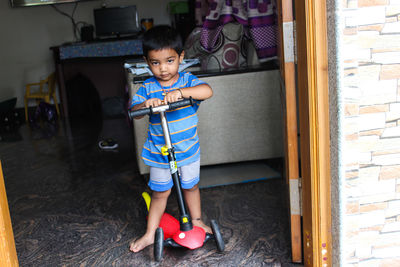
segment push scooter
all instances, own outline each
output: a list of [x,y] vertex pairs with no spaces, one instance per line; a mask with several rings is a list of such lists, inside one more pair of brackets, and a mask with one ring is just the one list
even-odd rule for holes
[[[218,225],[215,220],[211,220],[212,234],[206,233],[204,229],[193,225],[189,214],[186,207],[181,185],[179,173],[176,161],[174,147],[172,146],[171,139],[165,112],[171,110],[186,106],[193,105],[195,101],[191,98],[160,106],[141,109],[129,112],[129,117],[132,118],[156,113],[160,114],[165,144],[161,151],[164,156],[168,156],[170,170],[176,193],[179,211],[179,221],[171,215],[164,213],[161,219],[160,224],[156,231],[154,243],[154,256],[156,261],[160,261],[162,257],[164,247],[181,247],[188,248],[192,250],[203,246],[209,240],[214,238],[218,251],[223,252],[225,245]],[[148,195],[144,194],[143,196],[146,202],[147,206],[149,206],[150,199]]]

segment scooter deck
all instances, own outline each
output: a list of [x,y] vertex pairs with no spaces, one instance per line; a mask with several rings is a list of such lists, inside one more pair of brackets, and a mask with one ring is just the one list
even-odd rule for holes
[[171,215],[167,213],[164,213],[160,221],[159,228],[160,226],[163,230],[164,234],[164,240],[169,239],[167,238],[172,238],[176,233],[180,231],[180,226],[179,222],[176,218]]
[[[164,213],[161,219],[159,227],[163,229],[164,234],[164,238],[165,244],[174,247],[185,247],[191,249],[195,249],[201,247],[206,241],[206,233],[204,229],[200,227],[194,226],[192,230],[186,231],[181,231],[179,221],[174,217],[168,213]],[[173,240],[174,242],[168,240]]]
[[[179,244],[172,238],[167,238],[169,239],[164,240],[163,246],[166,247],[183,248],[188,248],[185,246],[183,246]],[[204,238],[203,244],[195,248],[192,249],[194,249],[198,248],[202,246],[211,239],[214,239],[214,235],[209,233],[206,233],[205,236],[205,240]]]

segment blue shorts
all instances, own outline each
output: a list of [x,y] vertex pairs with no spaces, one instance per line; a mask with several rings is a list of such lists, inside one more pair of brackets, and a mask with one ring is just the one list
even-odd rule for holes
[[[164,168],[150,167],[150,179],[148,184],[151,190],[159,192],[167,191],[173,187],[173,183],[170,170],[169,168]],[[198,160],[192,163],[179,167],[178,169],[180,176],[181,185],[183,189],[190,189],[194,187],[199,181],[200,177],[200,158]]]

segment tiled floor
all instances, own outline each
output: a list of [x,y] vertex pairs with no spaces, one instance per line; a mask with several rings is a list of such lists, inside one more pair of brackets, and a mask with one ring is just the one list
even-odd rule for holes
[[[38,130],[31,132],[25,124],[19,130],[23,140],[14,142],[0,142],[0,152],[18,256],[21,266],[202,266],[290,266],[290,257],[289,224],[284,179],[274,179],[250,183],[201,189],[203,210],[206,221],[215,218],[219,223],[226,245],[225,253],[218,253],[213,240],[195,251],[165,248],[163,262],[155,263],[153,257],[153,248],[149,247],[140,253],[132,254],[128,248],[130,240],[143,234],[145,229],[145,207],[140,195],[142,191],[147,190],[144,180],[137,173],[133,151],[131,130],[124,119],[105,120],[98,128],[85,122],[68,130],[62,126],[57,135],[50,138],[43,138],[43,133]],[[112,137],[118,141],[120,147],[114,151],[101,151],[96,144],[103,137]],[[177,214],[176,202],[171,197],[167,210],[174,215]]]

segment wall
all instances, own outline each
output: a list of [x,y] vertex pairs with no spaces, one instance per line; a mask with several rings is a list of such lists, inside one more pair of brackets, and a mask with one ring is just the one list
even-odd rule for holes
[[[22,107],[26,83],[37,81],[54,70],[54,66],[52,54],[49,48],[66,42],[70,42],[74,41],[71,20],[57,12],[50,5],[33,7],[11,8],[8,0],[0,1],[0,35],[3,39],[0,43],[0,102],[13,97],[18,97],[17,107]],[[170,21],[166,6],[169,1],[157,0],[149,0],[145,1],[135,0],[109,0],[107,1],[88,1],[79,3],[74,15],[75,21],[84,21],[93,25],[93,9],[101,7],[103,2],[108,6],[129,5],[136,5],[139,13],[139,19],[150,17],[154,18],[154,24],[169,24]],[[67,14],[71,14],[75,4],[62,4],[56,6],[61,10]]]
[[343,192],[345,208],[343,214],[343,261],[346,266],[400,266],[400,74],[400,0],[341,0],[337,1],[341,7],[342,27],[340,31],[340,76],[342,93],[341,100],[344,106],[343,133],[343,156],[342,161],[345,171],[344,180],[340,187]]
[[331,189],[332,244],[332,266],[341,266],[343,261],[341,251],[343,238],[343,234],[341,221],[343,210],[343,203],[341,200],[341,187],[344,175],[344,168],[341,159],[343,156],[343,136],[342,131],[337,129],[342,129],[343,113],[343,109],[341,99],[341,88],[340,84],[342,75],[342,65],[337,56],[341,50],[339,45],[341,42],[341,30],[343,27],[341,23],[341,4],[340,0],[327,0],[327,18],[328,40],[329,96],[330,136],[330,145]]

